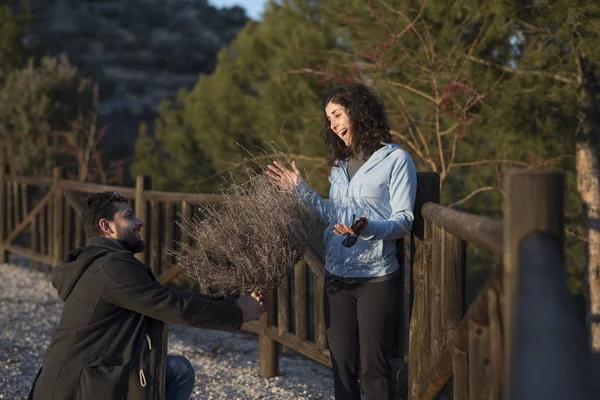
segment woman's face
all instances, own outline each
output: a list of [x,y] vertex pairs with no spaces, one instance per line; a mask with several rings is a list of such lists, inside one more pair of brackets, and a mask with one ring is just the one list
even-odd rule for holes
[[326,115],[330,123],[330,128],[345,144],[348,148],[352,143],[352,133],[350,130],[350,119],[345,108],[337,103],[329,102],[325,109]]

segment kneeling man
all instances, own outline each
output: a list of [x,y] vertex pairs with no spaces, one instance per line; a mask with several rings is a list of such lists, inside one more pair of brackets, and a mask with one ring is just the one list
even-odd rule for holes
[[33,384],[29,398],[33,400],[116,399],[170,400],[189,399],[194,383],[194,370],[185,357],[167,355],[167,324],[171,323],[209,329],[238,330],[245,321],[256,319],[265,311],[265,305],[259,294],[234,300],[218,299],[197,293],[179,290],[159,284],[150,270],[133,255],[144,250],[144,242],[139,234],[143,222],[135,215],[126,198],[113,191],[93,194],[84,201],[82,221],[88,237],[86,245],[71,252],[66,262],[53,268],[52,282],[64,304],[60,322],[47,349],[42,366]]

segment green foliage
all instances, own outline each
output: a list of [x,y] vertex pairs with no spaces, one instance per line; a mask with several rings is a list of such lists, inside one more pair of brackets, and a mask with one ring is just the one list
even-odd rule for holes
[[29,8],[27,0],[21,0],[21,6],[16,14],[12,10],[10,4],[0,4],[0,82],[2,81],[5,74],[14,69],[20,66],[24,59],[25,51],[23,44],[23,39],[29,28],[29,18],[30,20]]
[[[580,296],[583,292],[583,275],[586,262],[584,254],[582,204],[581,197],[577,190],[577,179],[574,162],[576,133],[579,128],[579,113],[583,104],[577,83],[581,65],[585,63],[597,76],[600,71],[600,5],[596,2],[573,0],[537,1],[490,2],[483,5],[493,8],[493,17],[481,10],[479,20],[487,18],[486,28],[480,39],[485,50],[475,54],[472,74],[479,79],[502,77],[502,81],[493,100],[491,109],[486,110],[485,119],[490,144],[503,154],[524,161],[543,169],[556,169],[563,173],[566,185],[565,198],[565,223],[569,233],[566,237],[566,264],[571,290]],[[479,7],[479,2],[466,2],[471,7]]]
[[[312,62],[319,52],[335,46],[334,37],[328,26],[315,18],[309,8],[305,13],[298,8],[299,2],[293,4],[271,5],[260,24],[249,22],[230,46],[219,53],[216,71],[208,76],[202,76],[190,93],[182,91],[174,103],[164,102],[156,122],[155,133],[156,145],[164,157],[159,161],[151,155],[136,150],[136,161],[133,169],[134,173],[157,173],[164,176],[159,182],[171,182],[185,190],[212,190],[220,181],[219,174],[237,167],[242,159],[248,156],[248,152],[257,153],[256,147],[266,148],[265,142],[275,141],[285,153],[314,157],[304,162],[300,156],[299,165],[305,167],[319,188],[324,189],[323,176],[327,171],[322,166],[324,151],[319,133],[320,99],[327,89],[305,74],[305,66]],[[165,170],[159,166],[166,160],[172,165]],[[213,173],[217,175],[208,180]],[[181,168],[173,164],[186,166]]]
[[[141,125],[135,145],[136,160],[131,167],[132,175],[148,175],[153,177],[153,188],[157,189],[178,191],[188,187],[192,189],[201,186],[201,182],[190,182],[193,177],[202,177],[212,175],[212,169],[204,157],[203,152],[192,139],[189,131],[170,131],[169,136],[176,140],[167,140],[164,148],[160,148],[160,143],[153,137],[148,135],[146,125]],[[158,120],[157,124],[163,124],[164,120]],[[156,129],[164,129],[162,125]]]
[[62,143],[55,132],[71,129],[71,123],[81,116],[83,124],[87,126],[91,105],[90,86],[88,81],[77,76],[76,71],[66,60],[46,57],[38,65],[31,59],[25,67],[14,70],[7,74],[0,87],[0,130],[1,150],[13,171],[22,174],[31,174],[43,176],[49,174],[49,166],[61,164],[58,149]]

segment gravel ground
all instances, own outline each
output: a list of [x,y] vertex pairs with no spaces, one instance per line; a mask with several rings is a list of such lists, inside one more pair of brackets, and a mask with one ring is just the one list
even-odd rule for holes
[[[295,353],[281,355],[279,362],[280,376],[266,379],[258,377],[258,342],[256,336],[246,333],[236,333],[202,330],[179,326],[170,326],[169,354],[181,354],[189,358],[195,368],[196,382],[191,399],[213,400],[230,399],[333,399],[333,385],[330,369]],[[31,384],[41,364],[42,358],[54,328],[58,323],[62,307],[47,273],[34,271],[21,266],[4,264],[0,268],[0,399],[26,399]]]

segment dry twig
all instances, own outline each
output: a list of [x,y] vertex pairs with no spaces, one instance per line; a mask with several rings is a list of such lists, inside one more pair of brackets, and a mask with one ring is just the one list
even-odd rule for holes
[[[294,192],[283,191],[275,186],[264,173],[265,168],[258,163],[256,157],[252,157],[237,175],[231,174],[221,192],[227,196],[224,202],[216,206],[205,206],[200,208],[203,218],[197,217],[182,221],[179,227],[193,239],[193,245],[182,244],[181,252],[173,252],[177,262],[191,278],[198,282],[202,291],[206,293],[226,295],[241,295],[259,289],[275,288],[307,250],[316,220],[308,208]],[[278,152],[270,158],[287,159],[283,153]]]

